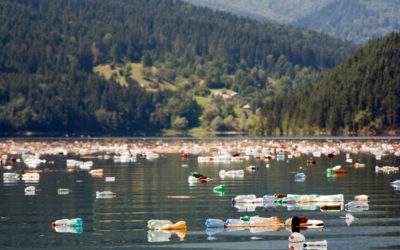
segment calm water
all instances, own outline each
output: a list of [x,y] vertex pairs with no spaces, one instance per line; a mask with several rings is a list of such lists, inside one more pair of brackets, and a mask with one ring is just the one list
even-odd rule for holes
[[[282,220],[295,216],[304,216],[325,221],[324,231],[307,230],[302,232],[308,241],[328,240],[328,249],[400,249],[400,192],[389,186],[389,182],[400,178],[400,174],[375,174],[374,169],[375,165],[400,166],[400,159],[393,156],[383,157],[381,161],[377,161],[370,155],[351,155],[354,160],[365,163],[367,167],[355,169],[351,164],[345,164],[345,156],[342,154],[330,160],[324,156],[316,159],[317,165],[307,166],[306,161],[310,156],[281,161],[271,160],[267,169],[266,162],[253,159],[247,162],[224,164],[198,164],[196,157],[181,159],[179,155],[163,155],[158,159],[151,161],[140,159],[137,163],[117,164],[110,160],[94,159],[94,168],[104,168],[104,177],[99,178],[93,177],[86,171],[75,173],[40,173],[40,183],[27,184],[21,181],[13,184],[2,183],[0,187],[0,238],[1,248],[116,248],[138,248],[232,249],[288,249],[288,237],[291,233],[283,228],[279,231],[261,232],[252,232],[248,230],[230,231],[217,231],[207,230],[204,224],[207,218],[238,218],[245,215],[280,216]],[[357,195],[366,193],[369,197],[369,211],[351,212],[357,219],[349,227],[342,217],[346,215],[347,211],[328,212],[293,209],[286,207],[258,207],[253,211],[242,211],[232,206],[231,198],[241,194],[255,194],[259,196],[276,193],[321,194],[344,194],[346,204]],[[168,219],[174,222],[182,220],[187,221],[188,231],[182,235],[148,232],[146,226],[149,219]],[[51,222],[60,218],[83,218],[83,233],[57,233],[51,226]],[[246,172],[243,178],[231,178],[219,179],[218,172],[222,169],[243,169],[250,164],[257,165],[258,171]],[[66,169],[66,161],[71,156],[52,156],[47,158],[55,164],[42,164],[37,168]],[[207,183],[188,184],[187,179],[191,171],[197,171],[215,180]],[[343,169],[348,170],[348,175],[331,178],[326,177],[326,168],[341,164]],[[96,191],[110,190],[117,193],[117,197],[110,199],[96,199]],[[37,187],[36,196],[25,196],[24,188],[30,184]],[[214,193],[212,188],[225,183],[226,191],[224,196]],[[307,176],[305,182],[294,182],[294,174],[303,171]],[[73,191],[68,195],[57,195],[57,188],[68,188]],[[167,196],[194,196],[190,199],[174,199]],[[115,176],[116,182],[105,182],[105,176]],[[14,164],[14,169],[27,169],[23,163]]]

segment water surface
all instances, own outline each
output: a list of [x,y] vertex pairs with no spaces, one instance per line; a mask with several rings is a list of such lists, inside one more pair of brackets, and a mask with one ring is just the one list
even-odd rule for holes
[[[280,216],[281,220],[295,216],[304,216],[325,221],[324,231],[310,230],[302,231],[308,241],[327,240],[329,249],[380,249],[400,249],[400,192],[389,186],[390,182],[400,178],[399,174],[375,174],[375,165],[399,166],[400,158],[388,155],[378,162],[373,156],[365,154],[350,155],[353,160],[367,164],[364,168],[354,168],[353,164],[345,163],[345,157],[343,153],[332,159],[325,157],[315,158],[316,165],[307,166],[306,162],[311,156],[282,160],[258,161],[253,158],[245,162],[210,164],[198,164],[196,155],[184,160],[177,154],[166,154],[157,159],[150,161],[140,158],[137,163],[121,164],[111,160],[93,159],[94,169],[104,168],[104,177],[94,177],[84,170],[77,173],[41,173],[39,183],[28,183],[21,181],[14,183],[2,183],[0,190],[1,203],[0,208],[0,242],[2,248],[89,248],[143,248],[226,249],[288,249],[288,237],[291,233],[283,228],[279,231],[254,232],[247,230],[228,231],[207,229],[204,224],[207,218],[219,218],[223,220],[249,215],[257,215],[265,217]],[[348,211],[337,211],[325,212],[318,210],[304,210],[280,206],[240,209],[232,206],[231,199],[240,194],[254,194],[258,196],[275,193],[320,194],[344,194],[346,203],[354,199],[355,195],[365,194],[369,196],[369,211],[351,212],[358,219],[347,226],[344,217]],[[148,231],[146,226],[149,219],[168,219],[174,222],[182,220],[187,221],[188,229],[186,234],[182,234]],[[83,218],[83,233],[57,233],[51,226],[51,222],[60,218]],[[219,170],[243,169],[248,165],[256,165],[258,170],[251,172],[246,171],[243,178],[229,178],[221,179],[218,175]],[[66,160],[80,157],[62,156],[47,156],[47,162],[54,160],[54,164],[42,164],[37,168],[66,169]],[[207,183],[188,184],[187,178],[193,170],[214,179]],[[346,176],[327,177],[325,169],[338,165],[349,172]],[[110,190],[116,193],[116,197],[109,199],[96,199],[96,191]],[[28,196],[24,194],[24,188],[32,184],[37,188],[36,195]],[[226,194],[213,193],[213,187],[223,184],[226,186]],[[294,182],[294,174],[304,172],[306,176],[305,182]],[[72,192],[68,195],[57,195],[57,188],[69,188]],[[12,171],[28,168],[22,163],[17,163]],[[105,182],[105,176],[115,176],[115,182]],[[193,196],[188,199],[170,198],[168,196]]]

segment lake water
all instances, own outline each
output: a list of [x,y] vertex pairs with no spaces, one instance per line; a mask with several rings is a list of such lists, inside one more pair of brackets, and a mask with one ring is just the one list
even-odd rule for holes
[[[283,220],[295,216],[305,216],[310,219],[324,220],[325,226],[323,230],[309,230],[302,231],[308,241],[328,240],[328,249],[400,249],[400,192],[390,187],[389,182],[399,179],[400,174],[375,174],[375,165],[384,166],[400,166],[400,157],[387,156],[378,161],[372,156],[368,154],[350,155],[356,162],[366,163],[364,168],[354,168],[353,164],[345,163],[345,154],[343,153],[332,159],[322,156],[316,159],[316,165],[307,166],[308,156],[283,160],[258,161],[253,158],[244,162],[212,164],[198,164],[196,155],[184,160],[177,154],[163,154],[159,159],[151,160],[140,159],[135,163],[114,163],[113,160],[93,159],[94,164],[93,169],[101,168],[105,170],[103,177],[94,177],[86,171],[75,173],[52,172],[40,174],[40,181],[36,183],[27,183],[20,181],[13,183],[3,183],[0,187],[0,238],[1,248],[63,248],[67,249],[78,248],[96,249],[101,248],[125,248],[142,249],[147,248],[180,249],[288,249],[288,236],[292,233],[283,228],[279,231],[254,232],[246,229],[233,231],[207,229],[204,223],[209,218],[218,218],[224,220],[249,215],[257,215],[265,217],[278,216]],[[345,203],[353,200],[356,195],[365,194],[369,196],[369,210],[350,213],[358,219],[347,225],[344,217],[348,211],[337,211],[305,210],[300,207],[294,208],[282,206],[247,208],[239,209],[232,205],[231,198],[241,194],[254,194],[258,197],[273,193],[316,194],[344,194]],[[168,219],[175,223],[182,220],[187,222],[187,233],[173,233],[147,231],[147,221],[151,219]],[[56,232],[50,224],[57,219],[82,217],[83,223],[82,232]],[[48,156],[46,164],[39,165],[38,169],[66,169],[66,160],[79,157],[63,156]],[[246,171],[243,178],[220,178],[218,174],[219,170],[243,169],[249,165],[254,165],[259,168],[253,172]],[[194,170],[214,179],[207,183],[188,184],[188,177]],[[340,164],[349,174],[342,176],[326,177],[326,169]],[[109,199],[96,199],[96,191],[110,190],[116,193],[116,197]],[[36,194],[31,196],[24,195],[24,188],[30,185],[36,186]],[[306,178],[304,182],[294,182],[294,174],[304,171]],[[213,193],[213,187],[223,184],[226,186],[226,194]],[[57,195],[57,188],[67,188],[71,190],[70,195]],[[11,172],[26,168],[24,163],[15,163]],[[115,182],[104,182],[107,176],[115,177]],[[168,198],[171,196],[190,196],[193,198]]]

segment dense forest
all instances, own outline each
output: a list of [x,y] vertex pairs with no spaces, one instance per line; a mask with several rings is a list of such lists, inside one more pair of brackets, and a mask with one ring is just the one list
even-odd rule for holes
[[386,134],[398,134],[400,125],[400,33],[393,33],[386,37],[371,41],[363,48],[355,52],[336,67],[323,75],[314,83],[301,86],[286,94],[269,100],[264,105],[258,133],[280,135],[318,135],[322,134],[343,135],[361,134],[365,135]]
[[267,0],[185,0],[191,3],[228,11],[241,15],[259,19],[270,20],[286,24],[288,23],[321,32],[323,32],[342,39],[350,40],[356,43],[365,44],[368,40],[384,36],[391,32],[400,30],[400,2],[391,0],[325,0],[321,1],[307,0],[287,0],[283,1]]
[[[223,89],[237,92],[242,103],[251,102],[253,110],[261,106],[264,97],[277,94],[279,89],[286,91],[311,80],[318,73],[336,65],[356,47],[352,44],[308,30],[257,21],[190,5],[181,1],[165,0],[5,0],[0,2],[0,103],[0,132],[7,133],[30,131],[46,133],[81,133],[123,135],[143,135],[156,134],[162,129],[170,128],[185,129],[201,125],[208,126],[212,124],[218,129],[228,129],[229,125],[238,115],[231,104],[215,100],[204,110],[192,96],[206,96],[214,89]],[[154,91],[148,91],[138,79],[133,76],[131,65],[141,64],[141,76],[152,82]],[[108,78],[94,70],[98,65],[105,65],[116,71]],[[220,116],[217,121],[207,121],[209,113]],[[173,86],[168,89],[156,89],[163,83]],[[125,84],[118,81],[123,76]],[[250,118],[244,114],[243,119]]]

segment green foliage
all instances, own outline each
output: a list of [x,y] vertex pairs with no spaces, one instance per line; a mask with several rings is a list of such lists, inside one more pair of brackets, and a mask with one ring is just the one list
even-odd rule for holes
[[261,122],[264,134],[274,134],[278,131],[286,135],[293,131],[302,135],[314,135],[316,131],[324,131],[330,134],[341,134],[345,131],[349,132],[370,133],[370,132],[384,134],[388,131],[398,129],[400,125],[400,45],[400,33],[393,33],[387,37],[369,42],[365,47],[357,51],[335,68],[321,76],[318,80],[311,84],[298,86],[295,90],[268,100],[263,107],[262,115],[265,119]]

